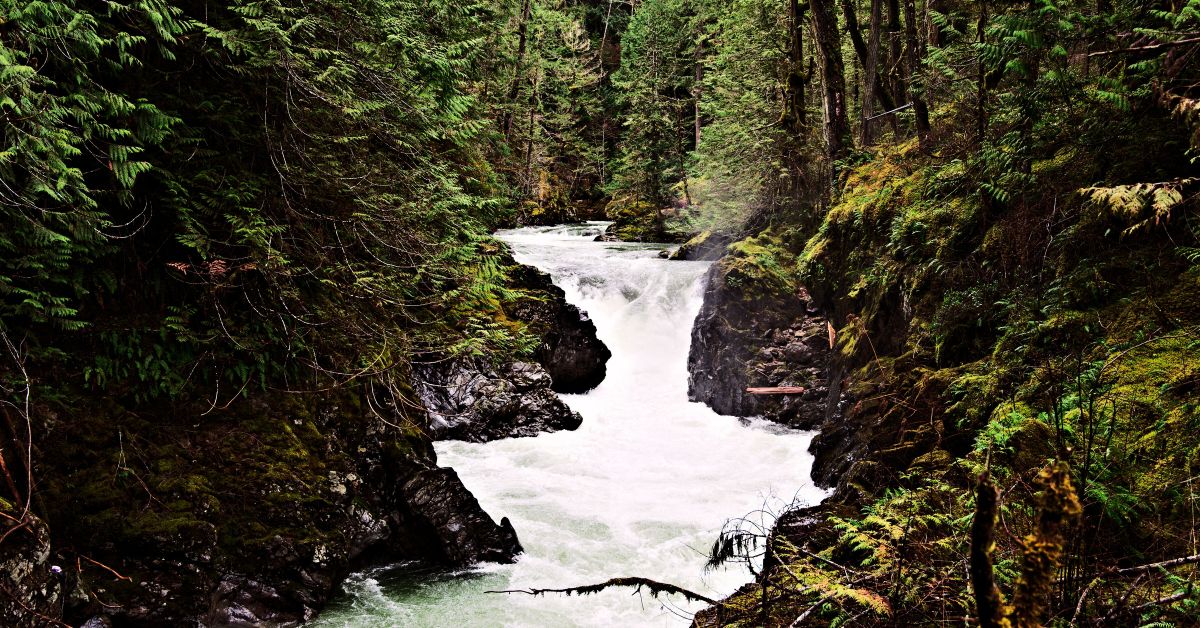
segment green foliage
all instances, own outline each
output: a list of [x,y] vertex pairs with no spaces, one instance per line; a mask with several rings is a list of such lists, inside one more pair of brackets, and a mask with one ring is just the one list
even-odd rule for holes
[[613,83],[620,91],[621,103],[625,110],[624,129],[621,152],[615,163],[611,191],[641,201],[662,205],[675,196],[671,191],[675,182],[685,177],[692,141],[694,76],[701,23],[685,0],[648,0],[639,5],[632,17],[623,38],[621,50],[621,68],[612,77]]
[[[322,2],[316,5],[267,0],[208,7],[157,2],[109,3],[99,9],[59,1],[5,4],[1,111],[5,120],[0,172],[5,180],[0,248],[0,325],[30,331],[44,351],[66,341],[82,353],[86,383],[143,400],[226,383],[226,394],[314,371],[338,381],[403,365],[409,350],[509,350],[528,341],[487,320],[505,297],[496,271],[477,253],[502,206],[479,143],[490,125],[475,90],[495,16],[484,4],[380,0],[366,3]],[[86,324],[98,328],[85,343],[65,340]]]

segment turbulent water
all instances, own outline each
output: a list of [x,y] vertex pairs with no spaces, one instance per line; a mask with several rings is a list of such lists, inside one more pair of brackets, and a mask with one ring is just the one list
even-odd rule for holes
[[453,467],[492,517],[509,516],[526,551],[515,565],[486,565],[464,572],[413,571],[410,565],[377,569],[350,577],[345,596],[322,617],[321,626],[517,627],[530,626],[686,626],[698,606],[679,599],[658,600],[623,589],[586,597],[487,593],[503,589],[555,588],[599,582],[615,576],[640,576],[673,583],[716,598],[730,593],[750,577],[742,565],[705,573],[706,553],[726,519],[748,515],[755,523],[770,524],[770,517],[757,511],[777,512],[787,502],[815,503],[825,494],[810,483],[809,433],[789,431],[759,420],[719,416],[705,406],[687,401],[686,364],[692,323],[701,305],[701,281],[709,263],[668,261],[656,257],[661,246],[592,242],[606,224],[527,228],[501,232],[519,261],[549,272],[571,301],[588,312],[613,354],[604,383],[587,394],[562,396],[584,419],[579,430],[485,443],[438,442],[439,464]]

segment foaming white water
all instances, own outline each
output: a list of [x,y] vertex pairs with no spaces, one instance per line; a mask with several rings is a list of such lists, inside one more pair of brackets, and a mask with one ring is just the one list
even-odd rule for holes
[[701,279],[709,264],[657,259],[661,246],[591,242],[606,223],[584,225],[517,229],[498,234],[511,245],[517,260],[549,272],[571,301],[588,312],[613,354],[604,383],[587,394],[562,396],[585,420],[578,430],[482,444],[438,442],[439,464],[454,468],[490,515],[510,517],[526,551],[515,565],[487,565],[468,572],[448,573],[377,569],[352,577],[346,585],[347,595],[318,622],[327,626],[513,627],[538,626],[683,626],[700,606],[675,599],[661,601],[617,589],[586,597],[486,594],[486,590],[567,587],[633,575],[671,582],[715,598],[730,593],[750,577],[742,567],[704,572],[705,555],[725,520],[763,509],[776,512],[794,499],[811,505],[826,494],[811,484],[810,433],[790,431],[762,421],[719,416],[701,404],[688,402],[686,363],[692,323],[701,305]]

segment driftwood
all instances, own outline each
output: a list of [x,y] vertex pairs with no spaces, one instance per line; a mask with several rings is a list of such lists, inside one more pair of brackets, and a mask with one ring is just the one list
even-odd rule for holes
[[656,597],[664,593],[681,595],[689,600],[701,602],[715,606],[720,603],[715,600],[683,588],[670,584],[639,577],[617,577],[601,583],[560,589],[524,589],[487,591],[487,593],[521,593],[536,596],[552,593],[587,595],[597,593],[607,588],[620,587],[634,587],[636,592],[645,587],[652,597]]
[[782,387],[749,387],[745,389],[746,393],[757,395],[786,394],[800,394],[806,391],[805,387],[793,386],[786,386]]

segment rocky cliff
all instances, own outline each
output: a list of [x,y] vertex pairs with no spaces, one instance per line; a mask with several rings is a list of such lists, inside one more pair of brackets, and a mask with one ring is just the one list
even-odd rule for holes
[[429,432],[434,439],[482,442],[508,437],[533,436],[541,432],[576,429],[582,422],[581,417],[566,405],[551,388],[551,377],[540,364],[525,362],[510,362],[496,367],[483,358],[457,358],[414,367],[414,388],[430,415]]
[[[828,322],[820,314],[804,288],[777,272],[779,247],[769,239],[736,246],[731,253],[713,265],[706,276],[704,303],[695,321],[688,363],[690,399],[705,403],[721,414],[743,416],[759,415],[796,428],[813,429],[839,410],[840,390],[835,379],[831,387],[831,351]],[[745,392],[749,387],[802,387],[802,394],[758,395]]]
[[257,395],[227,411],[191,407],[152,417],[112,408],[89,408],[93,416],[106,416],[103,430],[79,430],[87,419],[66,420],[48,437],[45,451],[55,452],[57,467],[42,464],[54,563],[62,565],[71,581],[62,616],[78,622],[96,615],[130,626],[245,625],[295,625],[313,617],[352,568],[371,562],[409,560],[462,565],[484,560],[512,561],[521,548],[507,519],[497,524],[478,504],[450,469],[439,468],[419,413],[374,405],[352,390],[315,397],[280,394]]
[[483,440],[577,427],[581,419],[559,399],[554,390],[581,392],[601,382],[609,354],[586,315],[568,303],[545,275],[506,259],[517,295],[506,315],[524,322],[540,341],[530,362],[463,357],[412,366],[412,371],[317,393],[251,392],[220,408],[201,402],[133,408],[106,401],[84,406],[34,408],[51,428],[43,440],[34,473],[40,485],[38,516],[10,535],[0,555],[0,619],[7,625],[39,625],[46,618],[127,626],[206,626],[297,625],[316,616],[350,570],[376,562],[407,561],[456,566],[484,561],[509,562],[522,550],[508,519],[497,522],[483,510],[452,469],[437,467],[432,438]]
[[533,357],[549,374],[553,391],[565,393],[581,393],[597,386],[606,376],[606,364],[612,353],[598,337],[594,323],[576,306],[567,302],[563,290],[552,283],[550,276],[532,267],[511,263],[508,272],[511,284],[522,294],[509,309],[510,316],[523,322],[541,339]]

